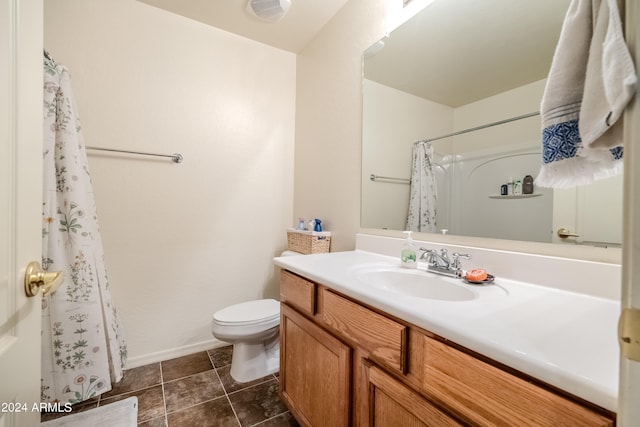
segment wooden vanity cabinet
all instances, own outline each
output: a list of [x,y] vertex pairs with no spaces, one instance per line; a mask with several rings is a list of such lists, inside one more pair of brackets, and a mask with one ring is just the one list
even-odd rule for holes
[[595,407],[588,406],[567,395],[553,391],[522,375],[515,375],[487,359],[481,360],[461,347],[452,345],[431,333],[355,301],[328,288],[284,270],[281,274],[281,361],[280,370],[281,392],[283,399],[301,425],[313,427],[326,426],[460,426],[614,426],[615,415]]

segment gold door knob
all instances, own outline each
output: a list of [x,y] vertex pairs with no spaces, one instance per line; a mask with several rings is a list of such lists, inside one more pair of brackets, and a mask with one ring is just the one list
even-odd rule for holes
[[579,235],[572,233],[571,232],[571,231],[565,228],[561,228],[557,230],[557,234],[560,238],[565,239],[569,237],[579,237]]
[[47,272],[43,270],[38,262],[34,261],[28,264],[25,273],[25,279],[24,283],[26,295],[29,297],[33,297],[38,295],[41,289],[42,289],[44,296],[56,290],[61,283],[64,276],[63,271],[55,272]]

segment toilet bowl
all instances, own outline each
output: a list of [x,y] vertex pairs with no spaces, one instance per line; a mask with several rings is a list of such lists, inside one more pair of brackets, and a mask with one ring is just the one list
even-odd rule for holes
[[[279,302],[273,299],[260,299],[241,303],[230,306],[218,311],[213,315],[212,326],[212,334],[218,339],[229,343],[233,345],[232,361],[230,374],[236,382],[248,382],[279,371],[279,338],[280,306]],[[302,255],[296,252],[285,251],[281,256]]]
[[277,372],[279,368],[279,337],[280,307],[279,302],[273,299],[263,299],[241,303],[227,307],[215,313],[212,322],[212,334],[217,338],[233,345],[231,376],[236,382],[247,382]]

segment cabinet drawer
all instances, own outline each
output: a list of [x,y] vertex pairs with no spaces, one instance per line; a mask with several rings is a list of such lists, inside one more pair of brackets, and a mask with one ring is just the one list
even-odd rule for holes
[[613,426],[613,420],[550,391],[528,382],[432,338],[425,337],[424,358],[425,369],[424,376],[424,386],[427,393],[451,408],[469,423],[479,425],[566,426]]
[[280,291],[281,302],[285,302],[296,307],[302,312],[311,316],[315,315],[315,284],[312,282],[285,270],[281,270]]
[[407,327],[390,319],[346,299],[322,287],[320,291],[321,311],[321,317],[324,324],[369,353],[382,363],[405,374],[407,366],[406,360],[407,352]]

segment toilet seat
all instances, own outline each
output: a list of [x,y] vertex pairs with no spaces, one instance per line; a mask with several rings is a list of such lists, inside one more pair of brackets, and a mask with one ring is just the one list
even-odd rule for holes
[[267,323],[271,323],[276,320],[279,322],[280,312],[280,306],[279,302],[273,299],[264,299],[240,303],[225,308],[215,313],[212,320],[219,325],[251,325]]

